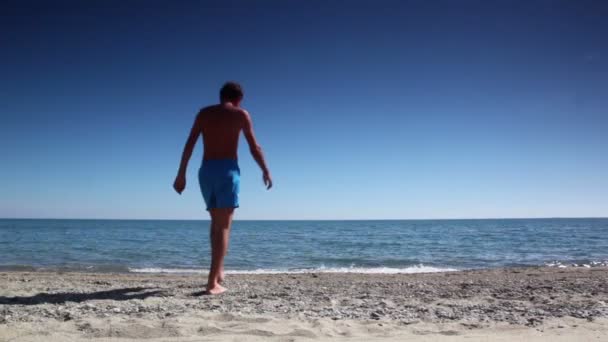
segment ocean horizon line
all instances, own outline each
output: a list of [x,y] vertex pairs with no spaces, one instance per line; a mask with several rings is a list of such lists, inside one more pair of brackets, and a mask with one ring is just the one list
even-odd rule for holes
[[[545,217],[490,217],[468,218],[366,218],[344,219],[254,219],[235,219],[232,221],[263,222],[278,222],[282,221],[295,222],[342,222],[365,221],[468,221],[477,220],[481,221],[486,220],[549,220],[572,219],[608,219],[608,216],[549,216]],[[170,218],[85,218],[69,217],[65,218],[55,217],[0,217],[0,220],[52,220],[97,221],[186,221],[198,221],[207,222],[211,219],[198,219],[186,218],[182,219]]]

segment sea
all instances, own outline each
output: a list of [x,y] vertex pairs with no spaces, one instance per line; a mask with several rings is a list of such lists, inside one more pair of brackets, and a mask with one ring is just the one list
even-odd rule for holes
[[[414,220],[324,221],[250,221],[238,220],[233,222],[229,250],[225,263],[226,273],[341,272],[368,273],[411,273],[522,266],[569,267],[585,267],[608,266],[608,218],[551,219]],[[210,263],[209,221],[151,220],[4,219],[0,219],[0,270],[115,272],[156,273],[206,273]]]

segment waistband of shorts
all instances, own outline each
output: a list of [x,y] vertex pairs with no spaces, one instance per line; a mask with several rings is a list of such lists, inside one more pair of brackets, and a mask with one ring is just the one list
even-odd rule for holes
[[202,161],[201,167],[238,167],[238,160],[236,159],[207,159]]

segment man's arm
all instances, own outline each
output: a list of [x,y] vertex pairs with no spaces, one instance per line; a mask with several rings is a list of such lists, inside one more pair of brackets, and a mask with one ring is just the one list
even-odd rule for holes
[[258,144],[254,134],[252,122],[250,116],[245,110],[243,132],[249,145],[251,154],[263,172],[263,180],[268,190],[272,187],[272,179],[268,168],[265,161],[261,147]]
[[177,193],[181,194],[185,188],[186,184],[186,174],[187,166],[192,154],[193,150],[198,138],[201,133],[200,112],[196,118],[192,127],[188,138],[184,147],[178,173],[174,182],[173,187]]

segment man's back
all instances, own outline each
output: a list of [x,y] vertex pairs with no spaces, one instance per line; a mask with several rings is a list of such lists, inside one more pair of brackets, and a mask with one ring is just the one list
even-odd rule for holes
[[242,109],[234,106],[223,104],[203,108],[199,113],[198,118],[203,138],[204,151],[203,160],[224,159],[237,159],[237,153],[239,136],[246,120],[247,113]]

